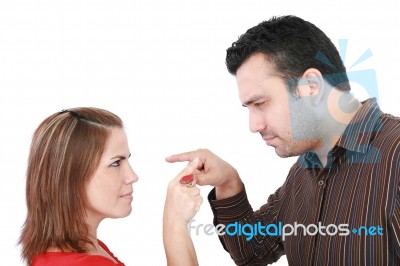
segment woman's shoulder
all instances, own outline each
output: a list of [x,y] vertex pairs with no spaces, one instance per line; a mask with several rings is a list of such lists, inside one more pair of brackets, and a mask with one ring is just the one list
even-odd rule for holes
[[48,266],[52,265],[63,266],[109,266],[123,266],[124,264],[118,261],[118,264],[116,264],[109,259],[105,257],[98,255],[91,255],[83,253],[71,252],[47,252],[42,254],[35,256],[32,261],[31,266]]
[[97,240],[99,244],[116,262],[117,260],[117,265],[120,266],[120,265],[124,265],[110,250],[102,241],[98,239],[99,240]]

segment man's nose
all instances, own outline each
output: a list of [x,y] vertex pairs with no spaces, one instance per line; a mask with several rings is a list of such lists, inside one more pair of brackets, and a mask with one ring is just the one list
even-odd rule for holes
[[249,127],[251,132],[254,133],[260,132],[264,131],[267,125],[264,117],[260,114],[255,114],[251,112],[249,114]]

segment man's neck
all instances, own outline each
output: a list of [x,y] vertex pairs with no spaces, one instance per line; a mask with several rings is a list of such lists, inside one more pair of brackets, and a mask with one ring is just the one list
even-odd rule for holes
[[[323,167],[327,166],[328,158],[328,154],[336,144],[355,115],[362,105],[361,103],[348,92],[342,92],[335,89],[333,90],[331,96],[334,99],[327,101],[328,111],[325,115],[325,121],[329,121],[328,123],[324,124],[321,130],[323,132],[320,144],[314,151],[318,157]],[[350,110],[343,111],[344,108],[340,106],[340,102],[346,102],[346,108],[352,109]]]
[[339,138],[339,137],[332,139],[332,141],[321,141],[321,145],[315,150],[314,151],[318,157],[321,163],[322,167],[326,167],[328,159],[328,154],[332,149],[337,142]]

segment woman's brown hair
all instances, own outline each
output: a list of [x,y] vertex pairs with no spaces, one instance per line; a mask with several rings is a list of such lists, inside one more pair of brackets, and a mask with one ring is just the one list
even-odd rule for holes
[[33,137],[28,161],[26,189],[27,217],[23,227],[19,242],[22,246],[22,256],[29,264],[34,256],[43,253],[50,247],[54,247],[64,251],[85,252],[87,244],[93,244],[88,237],[88,227],[85,221],[85,208],[87,202],[86,193],[86,184],[97,168],[106,143],[113,127],[123,127],[123,123],[119,117],[112,113],[102,109],[85,107],[65,110],[55,113],[43,121],[36,130]]

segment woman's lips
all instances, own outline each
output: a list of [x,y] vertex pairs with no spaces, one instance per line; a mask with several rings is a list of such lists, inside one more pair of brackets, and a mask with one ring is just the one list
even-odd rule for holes
[[120,196],[122,198],[129,199],[133,199],[133,194],[132,196],[133,192],[133,191],[126,193]]

